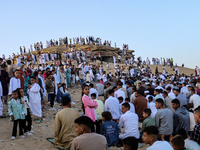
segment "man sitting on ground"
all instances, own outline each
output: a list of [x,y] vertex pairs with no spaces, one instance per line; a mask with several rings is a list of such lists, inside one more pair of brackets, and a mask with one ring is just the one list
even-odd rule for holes
[[106,138],[102,135],[96,133],[92,133],[94,130],[94,124],[92,120],[89,117],[85,116],[81,116],[75,120],[76,127],[75,131],[77,132],[78,136],[72,142],[70,150],[107,150],[107,143]]
[[149,144],[151,146],[146,149],[147,150],[163,150],[161,149],[169,150],[173,150],[173,149],[169,143],[165,141],[157,141],[158,133],[158,128],[154,126],[148,126],[150,127],[146,127],[143,131],[143,136],[142,138],[145,144]]
[[138,121],[138,115],[134,113],[133,114],[130,110],[130,105],[127,103],[123,103],[122,106],[122,110],[121,110],[123,114],[120,118],[119,123],[118,125],[121,130],[123,124],[125,129],[124,134],[120,134],[119,137],[122,140],[128,137],[134,137],[138,139],[139,139]]
[[187,132],[189,131],[190,125],[190,120],[189,113],[185,107],[180,107],[180,101],[178,99],[174,99],[173,101],[172,99],[172,106],[175,111],[174,116],[173,114],[174,122],[174,135],[176,135],[178,130],[182,128],[184,128],[186,131]]
[[160,98],[159,97],[156,101],[156,107],[158,110],[155,117],[156,125],[157,126],[159,131],[159,135],[162,141],[164,141],[164,139],[168,141],[169,141],[170,137],[172,137],[173,127],[173,115],[172,111],[167,108],[164,108],[164,103],[162,99]]
[[63,109],[56,114],[54,125],[54,131],[55,135],[54,138],[55,144],[56,144],[62,147],[69,148],[72,140],[77,136],[76,132],[75,131],[75,123],[73,121],[77,118],[79,117],[79,113],[75,110],[71,108],[71,102],[69,97],[63,97],[62,99],[62,103]]

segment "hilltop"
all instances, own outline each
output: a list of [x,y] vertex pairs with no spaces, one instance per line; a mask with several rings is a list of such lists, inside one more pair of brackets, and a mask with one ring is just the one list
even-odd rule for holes
[[[116,48],[108,46],[102,45],[92,45],[94,44],[85,45],[75,44],[75,47],[71,46],[76,50],[74,51],[78,51],[81,50],[86,52],[86,54],[88,53],[94,55],[92,54],[100,53],[103,59],[104,63],[104,65],[103,65],[106,71],[106,63],[108,62],[110,63],[110,67],[108,70],[108,72],[110,72],[114,73],[114,71],[113,56],[115,56],[117,60],[117,58],[119,54],[123,56],[122,57],[121,60],[122,63],[118,65],[123,66],[124,66],[124,63],[125,59],[131,56],[134,56],[134,50],[128,50],[126,55],[123,55],[122,54],[122,50],[119,49],[121,48]],[[66,44],[61,45],[46,48],[39,50],[37,50],[29,53],[33,54],[31,53],[38,55],[44,53],[57,53],[70,52],[71,50],[70,45],[66,46]],[[179,65],[179,70],[180,74],[185,73],[183,74],[189,75],[193,73],[194,75],[194,69],[184,67],[180,67]],[[161,72],[162,72],[162,65],[149,65],[154,75],[156,66],[158,66],[158,71]],[[174,69],[169,67],[171,66],[166,66],[166,69],[169,74],[175,74],[175,71],[172,70]],[[28,55],[28,53],[24,54],[22,55]],[[91,60],[87,59],[88,62],[91,62],[89,61]],[[16,59],[19,56],[15,56]],[[101,62],[97,62],[98,64]],[[143,66],[146,67],[146,65]]]
[[[91,44],[87,45],[83,45],[77,44],[73,45],[69,46],[71,45],[66,46],[66,44],[62,44],[64,45],[55,46],[46,48],[39,50],[35,50],[37,51],[30,52],[30,54],[34,54],[38,55],[44,53],[58,53],[69,52],[71,51],[71,47],[76,51],[82,50],[82,51],[86,52],[86,55],[89,51],[91,55],[95,54],[99,54],[100,53],[104,61],[111,62],[112,62],[113,56],[115,56],[117,60],[118,55],[120,55],[122,56],[121,60],[123,61],[131,56],[133,56],[134,50],[127,50],[127,51],[126,55],[122,55],[122,50],[119,49],[121,48],[116,48],[108,46],[102,45],[95,45]],[[28,55],[28,53],[26,53],[22,55]],[[19,56],[15,56],[16,59]]]

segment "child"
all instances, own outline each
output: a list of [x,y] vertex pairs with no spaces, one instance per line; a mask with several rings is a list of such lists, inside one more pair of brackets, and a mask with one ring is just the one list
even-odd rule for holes
[[51,109],[56,109],[54,108],[53,108],[55,95],[54,92],[54,83],[52,82],[52,78],[50,70],[49,72],[47,72],[46,82],[45,83],[45,87],[47,91],[48,95],[49,93],[50,101]]
[[184,147],[184,140],[182,136],[181,135],[177,135],[173,137],[171,141],[173,149],[176,150],[190,150],[185,148]]
[[119,137],[119,129],[117,123],[114,121],[110,121],[112,120],[112,116],[110,112],[108,111],[104,111],[102,114],[102,122],[103,122],[100,127],[101,131],[100,129],[100,134],[105,135],[105,138],[106,136],[108,146],[114,146],[118,143]]
[[27,93],[29,94],[30,107],[32,111],[32,114],[38,117],[39,117],[38,122],[40,123],[42,120],[42,116],[41,103],[41,99],[40,92],[41,88],[40,88],[39,84],[36,83],[36,78],[32,76],[31,78],[30,76],[30,80],[31,86],[29,83],[28,85],[28,89]]
[[97,106],[97,102],[96,102],[89,97],[89,87],[85,82],[82,86],[82,97],[83,111],[85,114],[87,116],[93,120],[94,123],[97,119],[96,109],[98,105]]
[[101,79],[100,83],[104,85],[104,82],[102,78]]
[[131,103],[129,98],[126,98],[125,101],[125,103],[129,103],[130,107],[130,111],[133,113],[135,113],[135,108],[133,104],[134,103]]
[[[19,88],[20,89],[16,89],[19,90],[21,99],[21,104],[23,104],[24,109],[26,113],[26,117],[23,124],[24,124],[24,133],[27,135],[33,135],[31,134],[35,132],[33,131],[31,131],[32,121],[31,115],[30,115],[31,113],[30,104],[28,100],[27,96],[25,96],[24,90]],[[26,122],[28,122],[28,125],[26,125]]]
[[98,107],[97,107],[96,111],[97,115],[97,118],[100,122],[102,118],[101,115],[104,110],[104,105],[102,101],[97,99],[96,98],[96,93],[92,93],[91,95],[91,99],[92,99],[97,102]]
[[185,142],[185,148],[189,149],[190,150],[199,150],[200,148],[200,147],[197,142],[194,141],[189,139],[189,136],[185,130],[185,129],[182,128],[178,130],[177,134],[182,136]]
[[97,102],[98,107],[96,109],[97,118],[98,120],[96,122],[96,132],[99,133],[100,133],[100,124],[102,123],[102,119],[101,115],[104,110],[104,105],[102,101],[97,99],[96,98],[96,93],[92,93],[91,95],[91,99],[95,101],[96,102]]
[[8,109],[10,117],[10,120],[13,121],[14,121],[12,135],[11,140],[15,140],[16,135],[17,131],[17,125],[19,122],[19,136],[23,139],[25,138],[23,134],[22,127],[23,129],[23,121],[25,118],[25,111],[23,106],[24,105],[20,103],[20,99],[19,99],[20,97],[17,91],[18,90],[14,90],[12,93],[12,98],[8,103]]
[[149,107],[151,111],[151,115],[149,115],[153,118],[155,118],[156,112],[157,114],[157,109],[156,109],[154,101],[153,103],[153,98],[154,97],[150,96],[148,98],[149,103]]
[[13,76],[10,80],[9,87],[9,91],[8,95],[11,96],[12,92],[18,88],[21,88],[21,83],[19,78],[20,74],[20,70],[16,69],[14,73],[14,78]]
[[155,121],[151,116],[150,118],[151,112],[152,111],[148,108],[146,109],[144,109],[143,112],[143,117],[145,118],[143,122],[141,132],[140,133],[142,138],[143,132],[143,131],[146,127],[151,126],[155,126]]

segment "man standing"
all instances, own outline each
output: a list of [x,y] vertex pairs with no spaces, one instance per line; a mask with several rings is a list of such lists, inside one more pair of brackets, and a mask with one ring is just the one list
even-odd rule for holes
[[85,116],[81,116],[75,120],[76,127],[75,131],[77,132],[78,136],[73,140],[71,145],[70,150],[107,150],[107,143],[106,138],[102,135],[96,133],[92,133],[94,130],[94,124],[92,120],[89,117]]
[[132,86],[130,82],[127,82],[127,96],[130,100],[130,97],[132,93]]
[[77,135],[75,131],[75,125],[74,120],[79,117],[79,113],[75,110],[71,108],[71,104],[70,99],[69,97],[63,97],[62,99],[62,103],[63,109],[56,114],[54,125],[54,129],[55,137],[54,135],[55,144],[56,144],[62,147],[69,148],[72,141]]
[[109,90],[111,90],[113,88],[109,82],[106,84],[106,88],[104,94],[104,99],[106,100],[109,96]]
[[99,96],[103,96],[104,94],[104,85],[100,83],[100,80],[97,80],[97,85],[96,83],[97,91]]
[[7,60],[7,65],[8,63],[7,69],[9,77],[10,78],[12,78],[14,75],[15,67],[12,65],[10,60]]
[[82,86],[84,82],[84,76],[85,76],[83,72],[82,68],[80,68],[79,73],[79,78],[80,80]]

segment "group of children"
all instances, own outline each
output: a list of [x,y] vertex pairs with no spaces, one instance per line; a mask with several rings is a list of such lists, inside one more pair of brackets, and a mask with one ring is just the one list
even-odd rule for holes
[[[37,117],[36,121],[41,122],[42,120],[41,98],[40,93],[40,87],[36,82],[36,78],[33,76],[30,77],[30,84],[28,84],[27,94],[29,95],[25,96],[24,90],[21,87],[20,79],[19,78],[20,72],[17,68],[14,73],[14,78],[13,76],[10,80],[9,91],[10,100],[8,103],[8,111],[10,116],[10,120],[14,122],[13,127],[12,135],[11,139],[14,140],[16,136],[17,130],[17,124],[19,124],[19,135],[21,138],[25,138],[24,135],[32,135],[33,131],[31,131],[32,120],[31,115],[32,114]],[[3,102],[1,106],[3,107]]]
[[24,95],[24,90],[20,88],[16,89],[17,90],[12,91],[12,97],[10,101],[8,103],[8,110],[10,117],[10,119],[13,123],[12,137],[10,138],[13,140],[15,140],[17,133],[17,126],[19,123],[19,135],[22,139],[26,137],[23,135],[32,135],[33,131],[31,131],[32,120],[31,115],[31,109],[27,96]]

